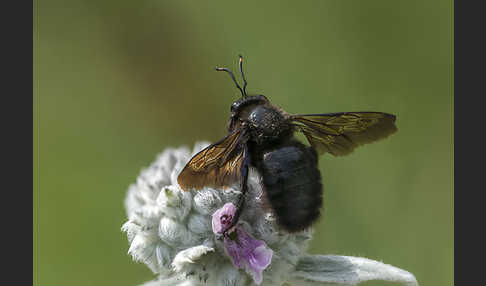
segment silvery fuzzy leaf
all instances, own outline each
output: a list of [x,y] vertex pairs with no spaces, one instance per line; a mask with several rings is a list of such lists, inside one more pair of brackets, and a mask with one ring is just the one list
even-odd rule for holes
[[238,184],[233,184],[233,186],[229,188],[225,189],[219,191],[219,194],[223,202],[236,202],[241,194],[241,191],[237,190],[239,189]]
[[127,194],[127,195],[124,202],[125,204],[126,213],[127,217],[130,217],[135,210],[141,207],[146,203],[139,193],[140,192],[140,188],[135,184],[131,184],[128,189]]
[[202,286],[201,282],[195,277],[186,277],[179,275],[178,276],[174,276],[169,278],[162,278],[155,280],[147,282],[139,286]]
[[239,270],[230,264],[222,264],[219,268],[219,272],[215,273],[214,277],[209,277],[217,279],[210,279],[206,282],[212,283],[210,285],[223,286],[227,286],[250,285],[252,279],[247,274],[243,273],[243,270]]
[[298,285],[356,285],[362,282],[373,280],[379,280],[402,283],[411,286],[419,286],[414,275],[406,271],[393,266],[365,258],[359,257],[328,255],[306,255],[301,257],[292,275],[291,283]]
[[193,264],[203,256],[209,252],[213,252],[215,250],[212,248],[208,247],[204,245],[200,245],[198,246],[192,247],[179,252],[175,257],[171,264],[175,271],[177,272],[182,271],[183,268],[189,264]]
[[174,175],[178,175],[173,173],[176,173],[180,172],[191,156],[190,151],[184,147],[179,148],[168,148],[158,156],[154,163],[146,170],[139,176],[145,179],[145,175],[150,174],[148,170],[151,170],[152,174],[149,179],[145,180],[150,183],[150,185],[155,187],[160,190],[163,186],[170,185],[175,185],[174,180]]
[[273,245],[279,242],[279,237],[277,229],[274,223],[270,220],[265,219],[261,219],[256,221],[253,225],[253,232],[255,236],[265,241],[268,245]]
[[129,220],[122,226],[121,230],[127,234],[127,239],[128,237],[129,244],[131,244],[136,234],[139,234],[137,233],[141,232],[142,226],[139,225]]
[[171,246],[177,249],[181,249],[188,245],[192,246],[196,242],[198,238],[193,235],[187,230],[186,226],[175,220],[168,217],[162,217],[160,220],[158,230],[158,234],[161,240]]
[[158,273],[158,266],[156,254],[156,250],[158,239],[157,237],[150,233],[145,232],[141,232],[136,235],[131,242],[128,252],[132,257],[136,261],[145,263],[154,273]]
[[197,192],[194,196],[194,209],[198,212],[204,215],[211,215],[224,203],[220,197],[220,191],[215,190],[211,188],[205,188]]
[[155,250],[156,252],[157,263],[161,266],[166,267],[168,267],[171,262],[171,259],[172,255],[171,250],[168,246],[161,242],[160,241],[157,245]]
[[[229,260],[224,257],[221,257],[213,248],[202,245],[198,249],[194,249],[194,257],[188,257],[193,255],[192,254],[183,252],[183,254],[179,253],[174,260],[173,266],[174,273],[178,273],[183,276],[192,279],[193,283],[197,283],[189,285],[220,286],[242,286],[251,285],[251,277],[241,270],[239,270],[233,266]],[[206,248],[212,251],[205,252]],[[177,263],[179,266],[175,267]],[[274,285],[280,285],[280,283]]]
[[139,208],[138,208],[134,210],[129,218],[134,221],[136,221],[140,223],[141,224],[151,225],[156,225],[158,221],[162,214],[162,210],[153,202],[151,203],[148,203]]
[[290,264],[295,265],[297,264],[299,259],[302,254],[302,251],[305,250],[306,246],[305,244],[304,248],[301,244],[296,244],[293,240],[289,239],[288,239],[278,247],[282,250],[280,251],[279,256]]
[[274,252],[274,256],[270,265],[264,276],[263,285],[281,285],[282,281],[288,281],[291,273],[292,273],[298,261],[306,247],[307,242],[303,243],[297,243],[292,239],[295,235],[281,235],[277,242],[269,246],[273,249],[278,250]]
[[191,209],[191,196],[190,192],[185,192],[176,186],[170,185],[162,188],[156,200],[157,206],[166,216],[179,220],[183,220],[187,215]]
[[[180,150],[184,152],[184,154],[180,153],[176,155],[178,159],[175,163],[171,170],[170,176],[170,180],[172,184],[173,185],[178,186],[177,177],[188,162],[192,156],[193,155],[190,155],[187,149],[188,148],[184,148]],[[196,153],[200,151],[198,149]]]
[[193,214],[189,216],[187,226],[188,224],[188,230],[197,235],[201,235],[203,237],[210,237],[211,232],[212,234],[211,227],[211,221],[209,220],[209,216],[205,216],[200,214]]
[[164,171],[166,175],[170,176],[171,173],[176,164],[181,161],[186,162],[190,159],[191,155],[189,150],[185,146],[180,148],[167,148],[159,155],[158,155],[156,161],[150,166],[159,168]]
[[161,169],[158,165],[153,164],[153,165],[147,168],[142,170],[141,173],[137,179],[136,183],[140,189],[140,192],[143,196],[146,201],[154,201],[161,187],[170,184],[170,174]]

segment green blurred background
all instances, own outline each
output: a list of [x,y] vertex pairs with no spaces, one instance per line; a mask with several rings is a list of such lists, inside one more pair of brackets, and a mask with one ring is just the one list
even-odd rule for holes
[[[34,285],[135,285],[152,279],[153,275],[145,265],[133,262],[127,254],[128,246],[126,235],[119,230],[126,219],[123,202],[127,188],[137,177],[142,167],[148,166],[163,149],[170,146],[191,145],[198,140],[216,141],[225,134],[230,104],[240,95],[228,76],[214,71],[216,65],[237,69],[237,54],[245,55],[249,93],[261,93],[290,113],[318,113],[348,111],[382,111],[396,114],[399,132],[383,141],[359,148],[350,156],[339,158],[324,156],[320,159],[325,191],[325,217],[317,224],[309,252],[363,256],[397,266],[414,273],[421,285],[453,285],[453,0],[283,1],[97,1],[93,0],[75,1],[43,0],[34,2],[34,253]],[[364,285],[395,285],[391,283],[369,282]]]

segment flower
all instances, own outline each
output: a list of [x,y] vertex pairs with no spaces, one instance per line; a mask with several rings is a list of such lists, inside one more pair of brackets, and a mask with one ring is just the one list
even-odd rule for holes
[[212,216],[212,228],[214,233],[217,234],[221,234],[228,229],[232,222],[233,216],[234,216],[236,212],[236,208],[234,204],[232,203],[226,203],[223,207],[214,212]]
[[[225,253],[231,257],[233,265],[238,268],[244,268],[246,272],[252,276],[253,280],[256,284],[260,284],[262,281],[262,271],[270,265],[273,252],[271,249],[267,247],[264,241],[255,239],[248,234],[245,230],[238,226],[235,226],[234,230],[224,237],[224,245]],[[216,234],[221,234],[228,229],[236,212],[236,207],[231,203],[226,203],[223,207],[215,212],[212,217],[212,222],[213,232]]]
[[[390,265],[364,258],[332,255],[309,255],[304,252],[312,236],[312,230],[289,234],[279,228],[272,213],[261,206],[263,193],[258,172],[250,167],[248,179],[248,187],[244,205],[237,225],[229,237],[221,239],[221,234],[229,224],[229,216],[222,220],[223,215],[234,214],[235,209],[229,203],[235,203],[241,193],[237,182],[230,188],[223,190],[209,188],[188,192],[182,191],[177,182],[177,176],[192,156],[209,144],[204,142],[196,144],[192,152],[187,148],[170,148],[161,153],[149,167],[142,170],[135,183],[129,186],[125,202],[126,213],[129,220],[121,227],[127,236],[129,244],[128,252],[135,261],[144,263],[157,275],[157,279],[143,284],[147,286],[178,285],[190,286],[197,285],[249,285],[257,283],[264,285],[281,285],[286,282],[292,285],[355,285],[361,282],[372,280],[382,280],[400,282],[409,285],[418,285],[413,274]],[[214,223],[213,217],[221,219]]]

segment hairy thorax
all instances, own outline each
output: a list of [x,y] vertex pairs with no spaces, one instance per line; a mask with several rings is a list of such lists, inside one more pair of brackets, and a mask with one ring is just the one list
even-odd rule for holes
[[250,139],[260,145],[267,143],[271,143],[278,140],[285,139],[282,137],[287,137],[286,134],[290,132],[290,128],[286,120],[284,115],[276,109],[269,105],[259,105],[254,108],[248,115],[247,120],[251,134]]

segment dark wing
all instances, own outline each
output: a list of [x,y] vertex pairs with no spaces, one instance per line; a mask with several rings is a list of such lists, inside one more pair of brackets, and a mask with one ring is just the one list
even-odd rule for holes
[[180,186],[184,191],[188,191],[192,189],[200,189],[204,187],[225,188],[231,186],[235,181],[240,179],[241,165],[244,158],[243,153],[244,135],[245,131],[236,131],[216,143],[209,146],[193,156],[178,176],[177,180]]
[[394,123],[396,119],[395,115],[379,112],[345,112],[341,113],[320,114],[300,115],[294,115],[290,116],[291,124],[304,133],[312,147],[320,154],[327,152],[335,156],[341,156],[349,154],[358,146],[376,141],[384,138],[396,132],[397,129]]

